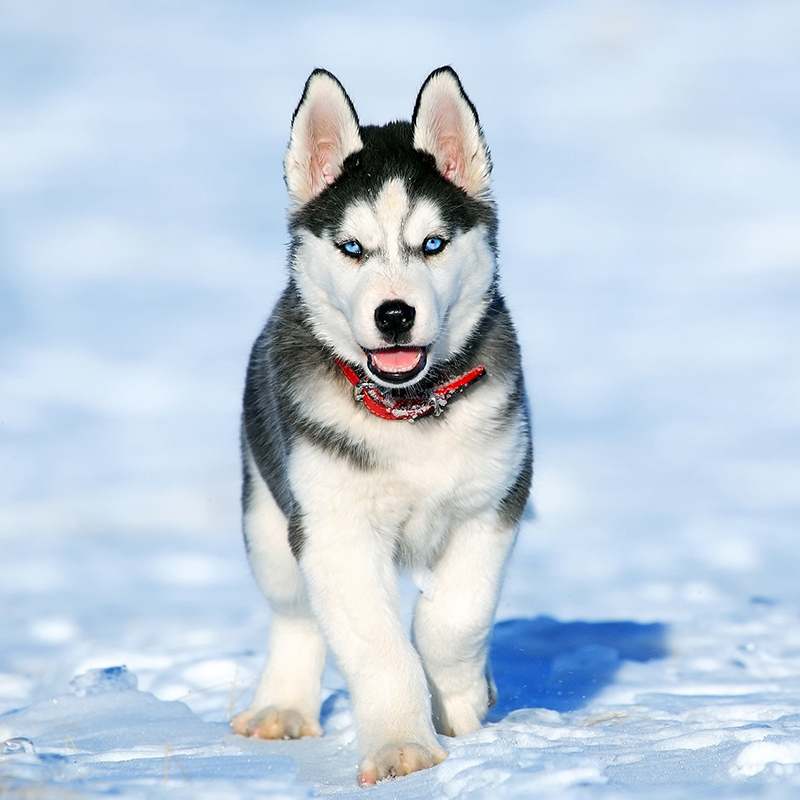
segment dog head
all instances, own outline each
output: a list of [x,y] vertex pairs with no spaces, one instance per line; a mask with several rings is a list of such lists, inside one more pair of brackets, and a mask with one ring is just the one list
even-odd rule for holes
[[447,66],[432,72],[419,91],[411,122],[393,122],[383,126],[360,126],[354,106],[339,81],[324,69],[312,72],[293,118],[291,136],[285,159],[285,177],[292,204],[290,214],[292,274],[318,337],[339,357],[363,369],[381,385],[400,388],[412,385],[459,353],[482,318],[491,296],[496,276],[496,215],[490,192],[491,163],[477,115],[455,72]]

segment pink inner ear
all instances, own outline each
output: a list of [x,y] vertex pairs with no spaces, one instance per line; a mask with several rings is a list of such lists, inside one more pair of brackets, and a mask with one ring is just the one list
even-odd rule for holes
[[431,127],[437,146],[437,166],[444,177],[459,186],[463,188],[465,169],[464,136],[461,116],[456,105],[449,101],[443,101],[431,121]]
[[457,185],[462,186],[464,170],[464,164],[463,153],[456,139],[451,136],[440,138],[440,153],[437,165],[440,171],[444,177]]
[[447,160],[444,165],[442,171],[445,178],[455,183],[459,184],[458,175],[458,169],[455,161],[451,160]]
[[312,182],[315,194],[320,192],[327,186],[331,185],[338,177],[338,173],[334,164],[338,143],[330,140],[322,139],[316,141],[311,164]]
[[310,168],[313,193],[317,194],[335,181],[338,176],[338,161],[341,149],[341,143],[335,132],[333,121],[323,118],[314,127],[311,137],[311,159]]

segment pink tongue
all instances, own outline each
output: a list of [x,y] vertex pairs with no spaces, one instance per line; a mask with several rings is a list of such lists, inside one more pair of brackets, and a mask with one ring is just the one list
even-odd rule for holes
[[381,372],[398,374],[408,372],[412,370],[419,364],[423,352],[421,348],[391,348],[393,349],[378,350],[371,352],[371,359],[374,366]]

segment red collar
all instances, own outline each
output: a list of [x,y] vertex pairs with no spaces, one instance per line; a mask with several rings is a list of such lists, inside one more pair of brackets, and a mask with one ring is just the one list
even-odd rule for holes
[[453,396],[463,391],[486,374],[485,366],[480,365],[449,382],[430,390],[426,396],[420,397],[397,398],[387,395],[373,382],[367,379],[361,379],[354,369],[349,364],[334,356],[335,362],[354,389],[354,395],[357,402],[361,402],[371,413],[383,419],[414,422],[417,418],[430,415],[438,416],[442,414],[447,403]]

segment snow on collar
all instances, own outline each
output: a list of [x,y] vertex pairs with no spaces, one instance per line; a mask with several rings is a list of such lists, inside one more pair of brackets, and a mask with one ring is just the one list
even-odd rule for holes
[[335,362],[344,375],[354,388],[355,401],[362,403],[366,409],[379,418],[390,420],[412,422],[418,418],[430,415],[438,416],[442,414],[447,403],[451,398],[482,378],[486,373],[485,367],[480,365],[445,384],[435,387],[422,397],[393,397],[384,393],[379,386],[369,379],[361,378],[352,366],[335,356]]

